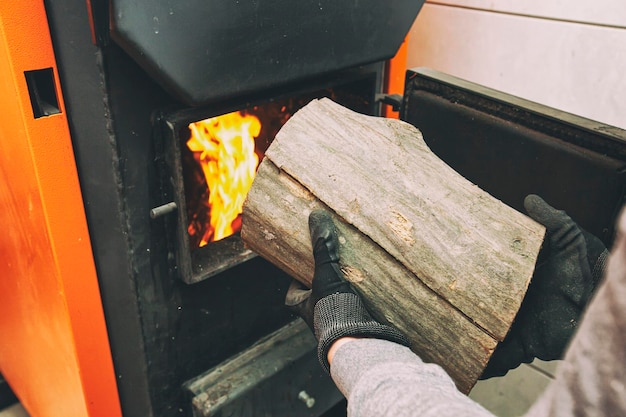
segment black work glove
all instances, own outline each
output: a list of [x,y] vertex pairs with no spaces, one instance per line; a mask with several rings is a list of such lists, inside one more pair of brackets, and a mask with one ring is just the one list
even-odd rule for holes
[[285,303],[290,309],[300,315],[312,329],[318,341],[318,358],[324,370],[329,373],[330,368],[327,358],[328,352],[333,342],[342,337],[368,337],[389,340],[406,346],[410,345],[407,338],[395,328],[379,323],[372,318],[349,282],[345,280],[339,266],[338,238],[335,226],[329,214],[323,210],[314,210],[309,217],[309,230],[312,244],[315,266],[311,291],[294,279],[287,293]]
[[511,369],[518,367],[522,363],[529,363],[535,358],[546,360],[561,359],[570,339],[577,328],[581,315],[603,274],[608,252],[603,243],[596,237],[583,230],[563,211],[556,210],[537,195],[528,195],[524,201],[524,206],[530,217],[545,226],[547,243],[542,249],[530,285],[520,308],[506,338],[498,345],[480,379],[504,375]]

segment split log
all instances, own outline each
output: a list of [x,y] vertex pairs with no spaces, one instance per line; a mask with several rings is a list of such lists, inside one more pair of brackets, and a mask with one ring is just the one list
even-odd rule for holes
[[346,277],[355,287],[376,319],[397,327],[409,336],[412,350],[425,360],[440,364],[452,377],[461,391],[469,392],[482,372],[498,342],[505,337],[526,292],[545,233],[544,227],[491,196],[461,176],[430,151],[417,128],[404,122],[358,114],[327,99],[313,101],[295,114],[282,128],[266,153],[244,206],[241,236],[247,246],[303,283],[310,285],[314,268],[307,224],[309,212],[322,206],[333,214],[339,233],[340,265]]

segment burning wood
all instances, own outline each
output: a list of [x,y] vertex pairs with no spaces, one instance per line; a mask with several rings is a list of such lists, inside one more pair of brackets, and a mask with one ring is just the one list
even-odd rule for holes
[[243,115],[237,112],[227,114],[189,124],[192,135],[186,144],[202,167],[208,188],[209,224],[202,224],[204,230],[195,230],[196,224],[190,223],[189,235],[201,234],[200,247],[210,242],[220,240],[233,234],[246,196],[252,184],[258,163],[258,157],[255,153],[255,139],[261,131],[261,123],[254,115]]

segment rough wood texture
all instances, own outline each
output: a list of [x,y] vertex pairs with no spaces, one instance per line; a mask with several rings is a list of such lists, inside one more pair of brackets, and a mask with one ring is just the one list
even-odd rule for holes
[[302,282],[310,284],[314,272],[307,223],[311,209],[324,206],[334,214],[340,237],[341,268],[360,293],[376,318],[396,326],[409,336],[414,351],[427,360],[441,364],[455,380],[462,391],[469,392],[486,364],[498,341],[504,338],[526,291],[544,235],[544,227],[495,199],[459,175],[429,150],[417,128],[400,121],[373,117],[355,113],[327,99],[314,101],[295,114],[281,130],[267,152],[244,206],[242,238],[249,247]]

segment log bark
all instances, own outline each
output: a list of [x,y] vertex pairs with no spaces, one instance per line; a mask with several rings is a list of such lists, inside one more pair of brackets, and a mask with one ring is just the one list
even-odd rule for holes
[[430,151],[417,128],[401,121],[367,116],[353,112],[327,99],[313,101],[298,112],[285,124],[266,153],[244,206],[241,236],[247,246],[300,281],[310,285],[313,273],[313,263],[307,223],[309,211],[322,206],[333,214],[339,233],[341,270],[361,295],[374,317],[395,326],[407,334],[413,350],[425,360],[439,363],[452,377],[463,392],[468,392],[476,382],[498,342],[505,337],[526,292],[545,233],[544,227],[494,198],[462,177]]

